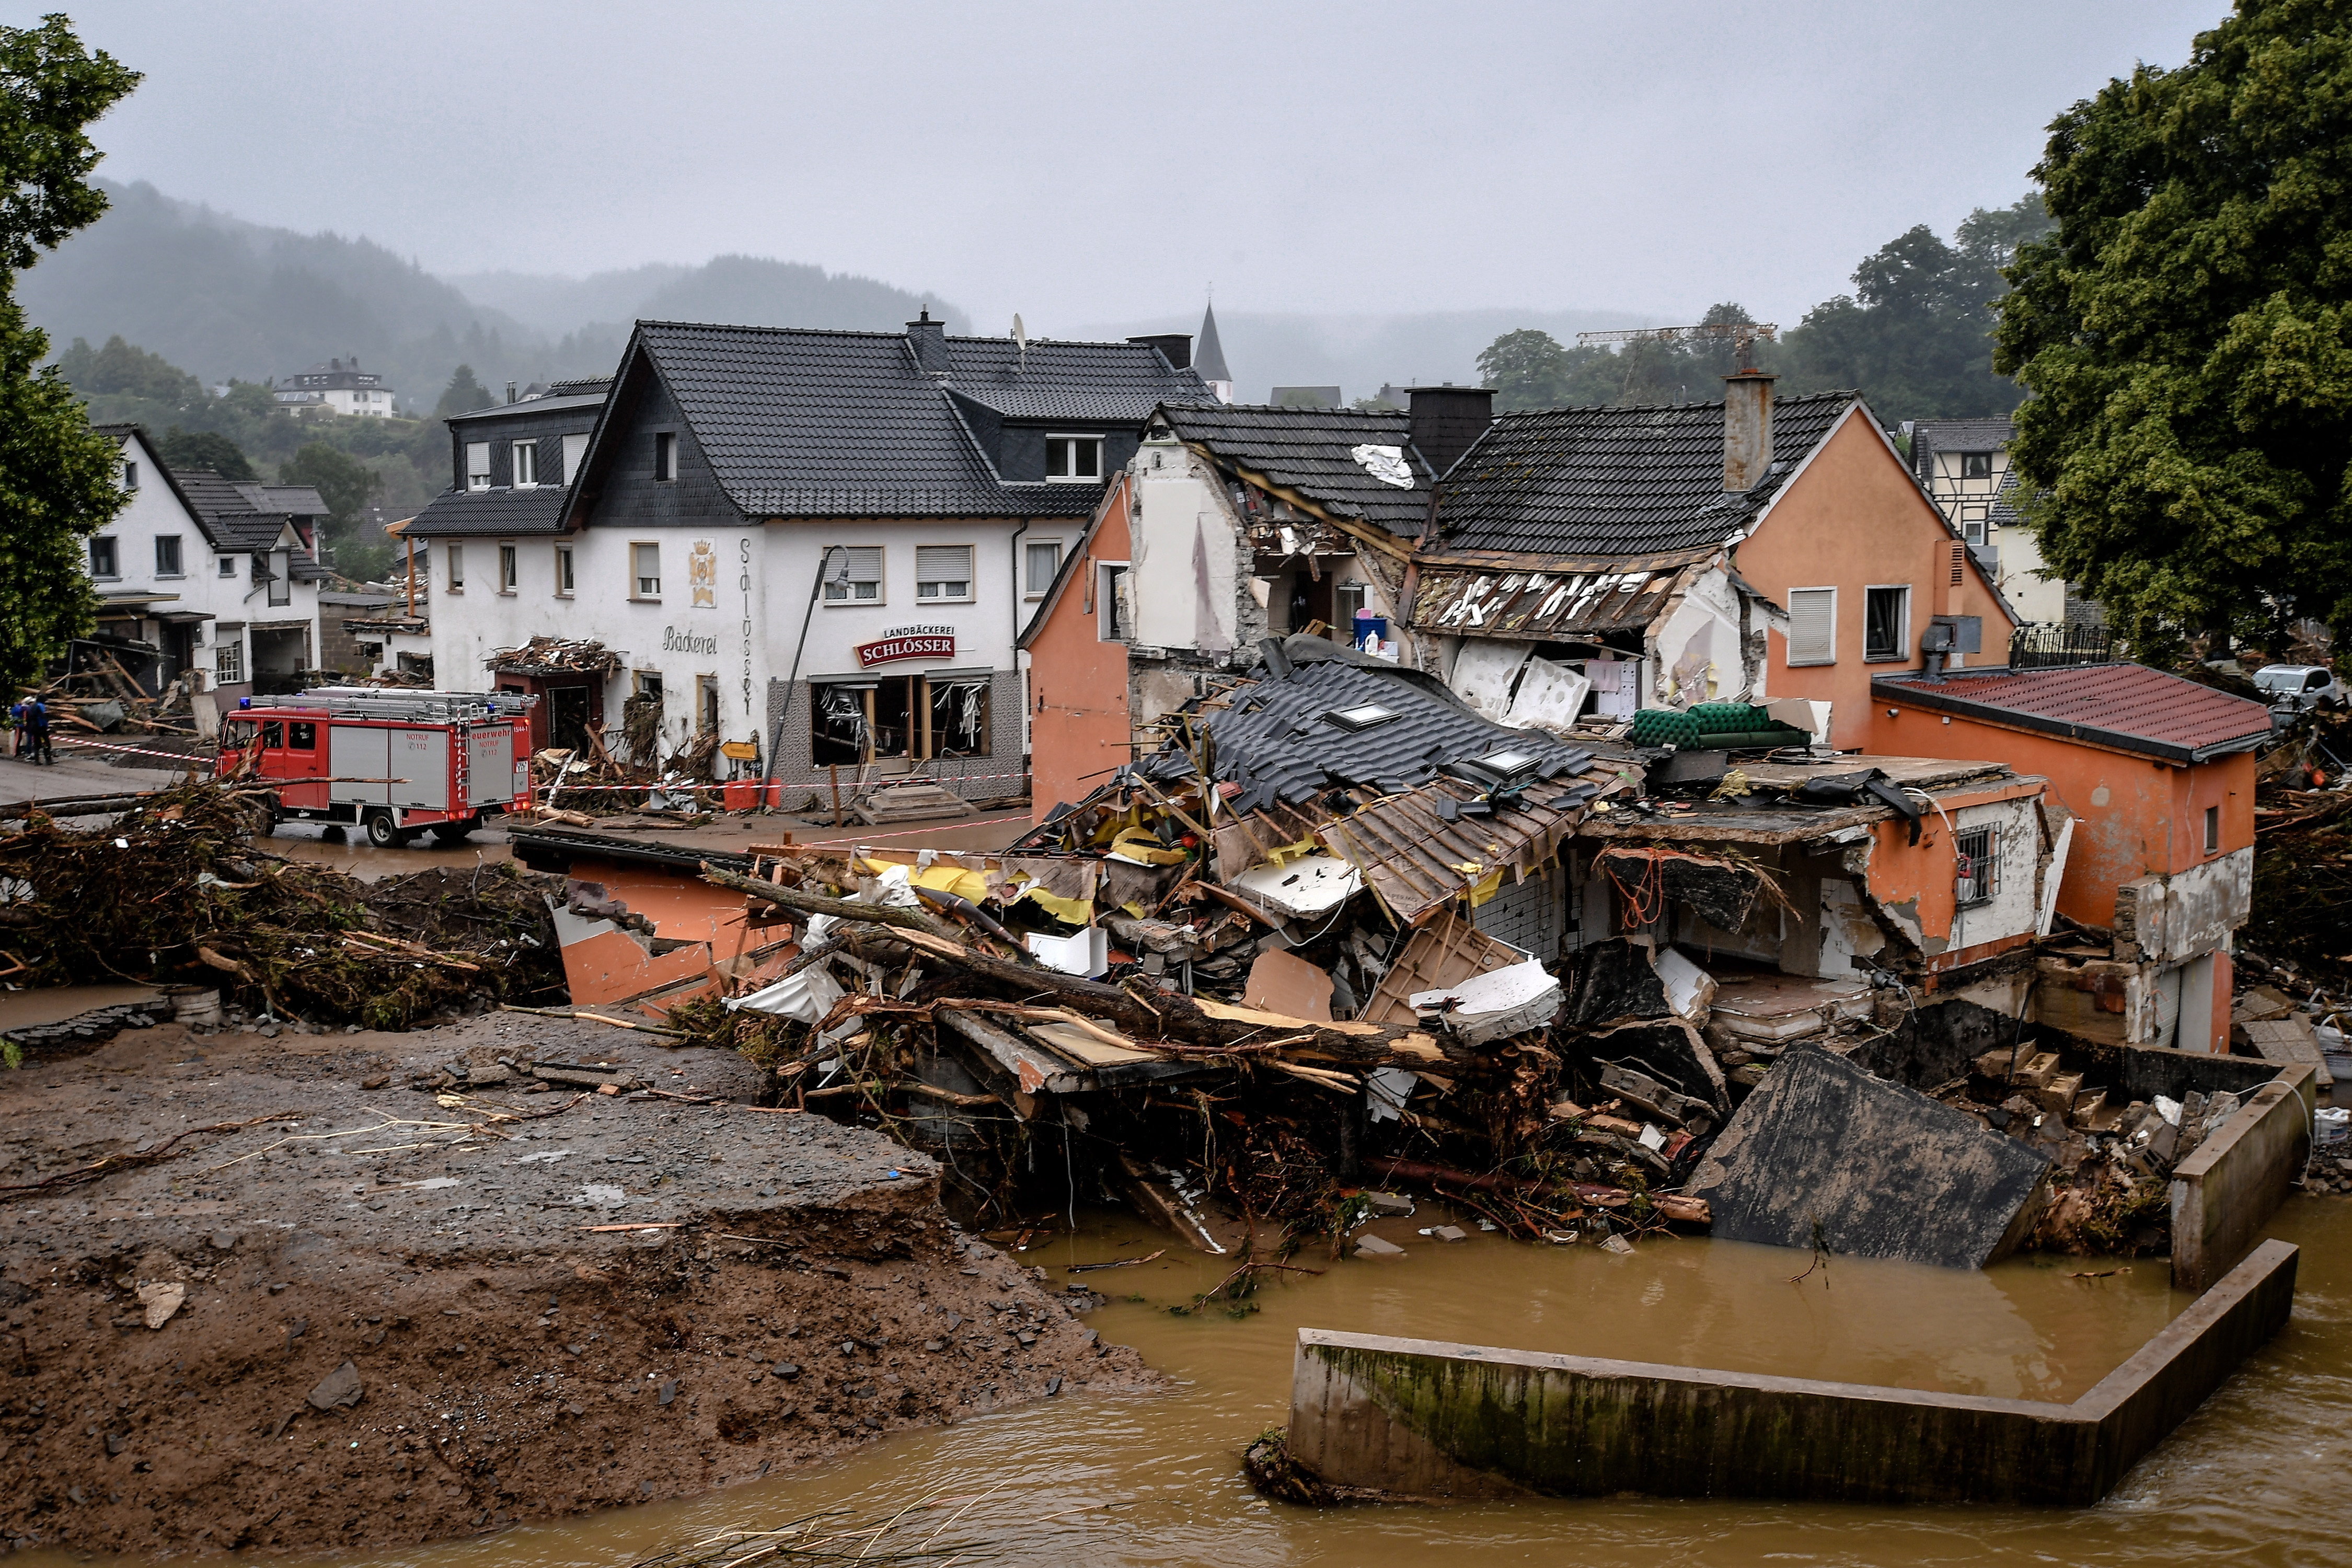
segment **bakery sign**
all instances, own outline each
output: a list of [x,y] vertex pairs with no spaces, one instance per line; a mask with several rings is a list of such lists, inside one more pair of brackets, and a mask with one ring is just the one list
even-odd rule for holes
[[953,658],[957,652],[954,628],[945,626],[919,625],[891,629],[877,640],[856,646],[854,650],[863,669],[888,663],[919,658]]

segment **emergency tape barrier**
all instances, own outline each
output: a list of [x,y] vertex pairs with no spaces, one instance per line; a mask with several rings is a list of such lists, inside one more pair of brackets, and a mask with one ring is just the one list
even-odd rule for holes
[[[809,782],[788,784],[776,776],[711,782],[696,781],[674,784],[605,784],[564,778],[554,783],[533,785],[536,795],[542,796],[556,791],[649,792],[653,793],[688,794],[725,789],[728,784],[765,788],[819,789],[829,787],[830,781],[821,776]],[[1007,773],[979,775],[897,775],[882,780],[869,780],[853,786],[859,791],[871,791],[908,784],[958,784],[966,783],[1026,779],[1034,776],[1025,771]]]
[[52,731],[51,740],[54,744],[82,747],[132,755],[158,757],[189,767],[215,765],[214,756],[200,753],[184,752],[163,752],[147,749],[110,744],[57,734]]

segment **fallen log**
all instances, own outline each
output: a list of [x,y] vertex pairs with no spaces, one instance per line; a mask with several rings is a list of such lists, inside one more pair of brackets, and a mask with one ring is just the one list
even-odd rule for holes
[[777,905],[813,914],[824,914],[843,921],[878,924],[952,941],[952,931],[941,921],[920,910],[826,897],[717,868],[706,862],[699,868],[704,880],[742,892]]

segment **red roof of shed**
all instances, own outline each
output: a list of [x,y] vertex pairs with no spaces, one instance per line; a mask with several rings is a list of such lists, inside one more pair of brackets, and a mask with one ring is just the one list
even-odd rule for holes
[[1874,697],[2084,741],[2179,763],[2247,749],[2272,734],[2271,713],[2263,704],[2228,694],[2165,671],[2131,662],[2021,669],[1950,670],[1934,679],[1916,672],[1874,678]]

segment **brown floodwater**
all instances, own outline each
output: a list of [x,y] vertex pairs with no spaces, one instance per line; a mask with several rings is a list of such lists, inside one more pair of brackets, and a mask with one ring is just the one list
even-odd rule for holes
[[[825,1508],[880,1514],[926,1498],[980,1499],[957,1527],[1000,1561],[1026,1564],[1364,1564],[1491,1563],[1680,1565],[2032,1563],[2334,1564],[2352,1557],[2352,1202],[2294,1197],[2270,1231],[2304,1247],[2293,1321],[2101,1505],[2087,1510],[1859,1506],[1616,1498],[1307,1511],[1259,1500],[1239,1476],[1238,1453],[1264,1427],[1285,1420],[1294,1331],[1304,1325],[2003,1395],[2068,1399],[2088,1388],[2185,1305],[2155,1259],[2103,1279],[2073,1276],[2113,1264],[2031,1258],[1978,1274],[1841,1258],[1796,1285],[1805,1255],[1718,1241],[1653,1241],[1627,1258],[1586,1247],[1539,1250],[1484,1236],[1449,1247],[1415,1235],[1433,1213],[1379,1227],[1410,1249],[1402,1260],[1344,1262],[1264,1290],[1243,1317],[1166,1310],[1218,1282],[1226,1266],[1189,1253],[1078,1277],[1113,1299],[1089,1321],[1108,1337],[1137,1345],[1178,1384],[1164,1396],[1115,1399],[1075,1394],[952,1427],[894,1436],[835,1464],[737,1485],[708,1497],[353,1560],[387,1568],[614,1568],[723,1529],[764,1527]],[[1168,1240],[1122,1215],[1082,1214],[1083,1229],[1023,1254],[1061,1280],[1066,1265],[1149,1253]]]

